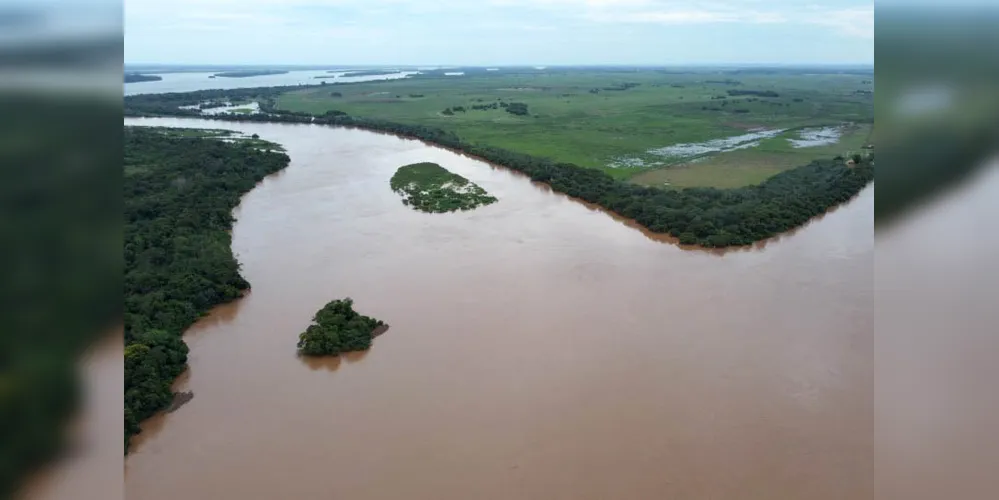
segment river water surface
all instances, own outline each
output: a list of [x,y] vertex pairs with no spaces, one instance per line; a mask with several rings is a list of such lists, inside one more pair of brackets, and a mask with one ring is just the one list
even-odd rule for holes
[[[765,247],[722,254],[685,250],[658,240],[606,214],[534,184],[522,176],[421,142],[368,132],[311,125],[235,123],[188,119],[127,119],[125,124],[237,129],[285,145],[292,162],[287,169],[266,179],[243,199],[233,231],[233,249],[253,290],[244,299],[219,308],[187,332],[191,367],[174,388],[195,392],[193,400],[173,413],[150,419],[125,462],[125,496],[131,500],[220,499],[596,499],[619,498],[730,499],[863,499],[872,497],[873,185],[845,205]],[[322,362],[296,358],[295,342],[316,310],[331,299],[353,297],[356,309],[392,325],[368,352]],[[500,201],[463,214],[424,214],[405,207],[387,183],[398,166],[432,160],[482,186]]]
[[129,71],[143,74],[160,76],[162,80],[154,81],[123,83],[123,95],[168,93],[173,92],[189,92],[210,89],[230,89],[298,85],[312,85],[362,82],[367,81],[388,80],[405,78],[416,73],[415,71],[402,71],[381,75],[351,76],[345,71],[311,70],[297,70],[284,73],[246,77],[212,77],[219,72],[173,72],[159,73],[155,71]]

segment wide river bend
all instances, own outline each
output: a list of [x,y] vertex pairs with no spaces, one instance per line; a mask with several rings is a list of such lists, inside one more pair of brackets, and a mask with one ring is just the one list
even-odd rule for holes
[[[221,499],[593,499],[624,498],[812,500],[872,498],[873,185],[842,207],[761,248],[723,253],[685,250],[660,241],[602,212],[544,188],[513,172],[424,143],[371,132],[321,126],[157,118],[125,120],[125,124],[234,129],[285,145],[292,164],[247,194],[236,212],[232,247],[253,289],[244,299],[217,309],[187,332],[191,366],[175,389],[194,391],[195,398],[176,412],[150,419],[126,460],[125,494],[130,500]],[[327,362],[306,362],[295,356],[295,338],[325,301],[350,295],[357,309],[392,325],[369,352]],[[500,202],[465,213],[425,214],[404,207],[387,183],[398,165],[433,160],[483,187]]]

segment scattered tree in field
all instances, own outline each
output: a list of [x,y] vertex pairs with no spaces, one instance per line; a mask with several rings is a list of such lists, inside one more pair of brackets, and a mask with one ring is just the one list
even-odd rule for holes
[[511,102],[505,107],[507,112],[515,115],[519,115],[523,116],[529,114],[528,110],[528,106],[524,103],[515,102]]

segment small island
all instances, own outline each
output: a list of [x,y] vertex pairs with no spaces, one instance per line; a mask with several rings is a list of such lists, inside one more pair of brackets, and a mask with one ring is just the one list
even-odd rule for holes
[[240,78],[284,74],[288,73],[288,71],[282,70],[236,70],[234,71],[228,71],[216,73],[209,77]]
[[163,77],[156,75],[149,75],[137,73],[124,73],[124,83],[134,83],[154,81],[161,81]]
[[403,203],[418,210],[431,213],[453,212],[459,210],[469,210],[498,201],[495,197],[491,196],[482,188],[459,175],[452,173],[435,163],[423,162],[400,167],[392,177],[390,183],[392,190],[403,196]]
[[343,352],[360,351],[369,349],[373,338],[387,330],[388,326],[380,320],[358,314],[352,308],[352,298],[331,301],[316,313],[311,324],[299,336],[297,347],[300,354],[308,356],[334,356]]
[[[386,70],[375,69],[371,70],[356,70],[343,72],[342,77],[382,76],[391,75],[399,73],[399,70]],[[330,73],[339,72],[338,70],[331,70]],[[328,77],[316,77],[319,78],[330,78]]]

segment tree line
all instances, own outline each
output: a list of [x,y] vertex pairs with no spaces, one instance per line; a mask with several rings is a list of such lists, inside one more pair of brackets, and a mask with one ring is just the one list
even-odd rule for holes
[[777,92],[768,90],[764,91],[760,90],[728,90],[727,93],[731,96],[742,96],[746,95],[764,97],[771,97],[776,98],[780,96]]
[[124,286],[125,390],[124,424],[126,453],[130,437],[139,432],[139,423],[170,404],[173,398],[171,383],[186,367],[187,347],[181,339],[182,332],[214,306],[240,297],[250,284],[239,275],[239,266],[231,252],[229,231],[234,221],[231,211],[238,205],[240,198],[266,176],[284,168],[290,160],[285,154],[258,150],[250,143],[228,143],[213,139],[167,136],[152,129],[126,127],[124,133]]
[[[402,124],[380,119],[344,115],[315,117],[306,113],[273,111],[254,115],[218,115],[218,119],[238,121],[310,122],[367,129],[419,139],[463,152],[526,174],[534,180],[548,184],[554,190],[598,205],[635,221],[654,232],[671,234],[683,243],[712,247],[740,246],[766,239],[796,227],[836,205],[848,200],[875,178],[873,160],[850,166],[841,159],[822,160],[782,172],[757,185],[730,189],[704,188],[664,189],[641,186],[615,179],[601,171],[494,147],[465,142],[454,133],[430,126]],[[163,106],[147,96],[127,96],[125,100],[126,110],[134,113],[179,114],[184,113],[162,113]]]

